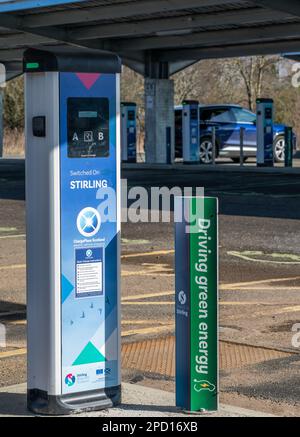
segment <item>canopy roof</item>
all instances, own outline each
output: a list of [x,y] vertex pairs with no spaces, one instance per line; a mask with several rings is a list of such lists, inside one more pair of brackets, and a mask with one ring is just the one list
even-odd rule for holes
[[6,65],[8,75],[12,76],[21,71],[21,62],[24,49],[31,47],[62,45],[68,45],[75,50],[86,48],[114,51],[120,55],[125,63],[141,73],[150,75],[149,66],[154,63],[167,65],[168,73],[172,74],[187,65],[201,59],[230,57],[263,54],[280,54],[286,52],[300,52],[300,1],[296,0],[126,0],[42,0],[0,0],[0,61]]

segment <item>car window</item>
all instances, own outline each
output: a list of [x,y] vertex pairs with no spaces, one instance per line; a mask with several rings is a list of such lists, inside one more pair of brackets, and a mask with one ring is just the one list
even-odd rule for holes
[[211,108],[207,109],[203,109],[201,110],[201,114],[200,116],[202,121],[206,122],[223,123],[230,123],[234,121],[234,119],[233,115],[230,110],[230,108]]
[[235,121],[241,123],[254,123],[256,120],[256,115],[253,113],[247,110],[240,108],[232,108],[232,111],[234,115]]

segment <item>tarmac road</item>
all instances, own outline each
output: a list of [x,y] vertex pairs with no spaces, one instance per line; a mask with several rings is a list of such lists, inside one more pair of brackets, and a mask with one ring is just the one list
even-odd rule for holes
[[[258,357],[254,358],[256,349],[251,348],[244,353],[236,347],[226,359],[235,359],[238,353],[239,365],[225,363],[221,373],[221,400],[252,408],[256,406],[271,413],[288,415],[300,413],[299,363],[300,359],[299,350],[292,345],[292,328],[295,323],[300,323],[300,201],[300,173],[288,175],[275,174],[195,171],[187,169],[183,171],[152,170],[125,170],[122,177],[128,179],[128,187],[141,185],[149,191],[152,186],[178,186],[205,187],[205,194],[220,197],[220,311],[221,340],[225,342],[260,347],[257,351]],[[172,223],[144,223],[136,224],[124,223],[122,231],[122,332],[124,344],[172,335],[174,331],[174,244]],[[26,303],[25,292],[25,251],[24,172],[20,163],[19,166],[0,166],[0,319],[7,327],[8,349],[0,349],[0,386],[25,382],[26,325],[25,318]],[[124,369],[124,378],[145,384],[164,386],[168,390],[173,390],[173,379],[151,379],[151,373]],[[15,314],[3,316],[7,311]]]

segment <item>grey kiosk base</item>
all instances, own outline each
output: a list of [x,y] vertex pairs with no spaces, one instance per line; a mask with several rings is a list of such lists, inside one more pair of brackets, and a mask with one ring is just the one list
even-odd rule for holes
[[[28,329],[28,409],[37,414],[50,415],[65,415],[77,412],[105,409],[119,404],[121,400],[120,339],[120,292],[119,288],[120,262],[120,231],[119,218],[109,227],[109,238],[102,227],[96,194],[99,189],[95,184],[101,178],[120,195],[120,125],[119,74],[121,70],[121,61],[114,53],[68,52],[58,48],[53,51],[27,50],[24,55],[26,118],[26,183],[27,233],[27,307]],[[82,190],[86,179],[90,187],[96,186],[95,190]],[[72,180],[71,173],[75,175],[76,185]],[[93,280],[93,288],[88,284]],[[118,205],[112,205],[117,211]]]
[[27,397],[27,404],[29,410],[36,414],[45,415],[69,415],[73,413],[79,413],[91,411],[98,411],[117,406],[121,403],[121,386],[110,389],[106,389],[101,391],[97,390],[77,395],[60,396],[50,395],[46,392],[36,389],[28,390]]

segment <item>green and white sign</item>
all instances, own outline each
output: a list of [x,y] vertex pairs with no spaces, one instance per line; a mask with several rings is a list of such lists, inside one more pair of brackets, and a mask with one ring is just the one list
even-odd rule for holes
[[175,209],[175,248],[176,286],[176,400],[177,406],[191,411],[214,411],[218,409],[218,202],[216,198],[183,197],[176,200]]

